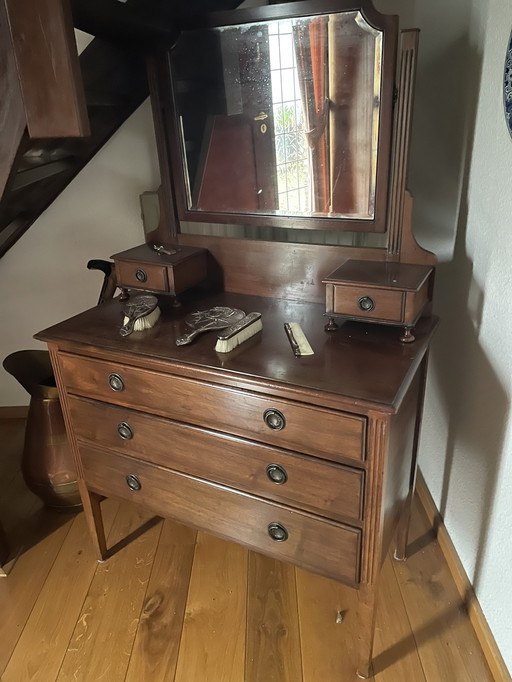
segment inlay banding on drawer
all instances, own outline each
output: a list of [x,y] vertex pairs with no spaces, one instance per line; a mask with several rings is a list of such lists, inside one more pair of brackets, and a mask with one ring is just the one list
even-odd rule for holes
[[[365,456],[365,440],[366,418],[358,416],[230,388],[129,366],[62,353],[61,360],[65,385],[68,392],[136,409],[149,411],[154,414],[239,436],[264,442],[281,448],[295,450],[334,461],[363,460]],[[284,418],[284,426],[279,429],[272,428],[264,417],[268,410],[278,411]],[[107,378],[113,373],[121,377],[123,390],[113,390]]]
[[[278,559],[297,564],[306,569],[352,585],[358,584],[361,546],[361,531],[243,493],[131,458],[106,452],[83,445],[80,449],[86,484],[98,493],[118,496],[140,504],[158,514],[216,534]],[[273,523],[286,530],[278,534],[270,530]]]
[[222,484],[297,507],[302,507],[328,518],[356,522],[361,521],[365,473],[361,470],[278,449],[265,445],[138,412],[125,408],[70,396],[69,405],[78,440]]

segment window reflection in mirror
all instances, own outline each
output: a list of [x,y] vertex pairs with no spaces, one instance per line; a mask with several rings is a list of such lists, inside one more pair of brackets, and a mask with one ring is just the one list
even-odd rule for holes
[[182,134],[181,144],[186,180],[188,209],[201,212],[288,216],[308,216],[371,220],[375,215],[382,53],[382,33],[369,25],[360,12],[354,11],[183,32],[171,56],[176,110]]

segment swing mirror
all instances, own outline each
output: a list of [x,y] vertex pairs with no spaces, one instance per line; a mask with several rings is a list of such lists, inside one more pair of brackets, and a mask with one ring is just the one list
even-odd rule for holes
[[384,231],[385,227],[396,34],[393,18],[378,14],[370,5],[339,11],[312,11],[313,2],[230,12],[216,17],[218,24],[183,30],[171,54],[170,63],[175,127],[170,137],[179,141],[174,151],[174,172],[180,219],[189,221],[264,224],[283,227]]

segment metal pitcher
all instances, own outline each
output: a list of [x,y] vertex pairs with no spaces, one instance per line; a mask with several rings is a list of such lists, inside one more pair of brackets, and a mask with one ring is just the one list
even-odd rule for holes
[[42,350],[22,350],[11,354],[5,358],[3,365],[6,371],[16,378],[31,396],[26,425],[24,446],[22,460],[22,473],[27,487],[39,497],[47,507],[62,511],[80,511],[81,505],[74,459],[69,446],[61,407],[48,351]]

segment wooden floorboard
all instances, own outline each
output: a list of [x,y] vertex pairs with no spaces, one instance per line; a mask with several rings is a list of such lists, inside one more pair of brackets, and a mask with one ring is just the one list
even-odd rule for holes
[[492,678],[467,615],[463,604],[438,545],[433,540],[424,515],[418,504],[414,506],[411,524],[412,550],[406,562],[392,562],[403,597],[418,652],[427,680],[452,680],[456,682],[477,682]]
[[[125,679],[161,530],[161,524],[151,526],[108,560],[98,565],[72,635],[59,672],[56,678],[59,682],[71,680],[78,682],[105,680],[107,682]],[[122,504],[116,517],[112,531],[112,541],[117,542],[150,522],[152,516],[131,505]]]
[[302,679],[302,670],[295,573],[293,566],[250,551],[248,578],[246,639],[246,665],[245,678],[246,682],[258,682],[262,680],[269,682],[295,682]]
[[[0,579],[0,678],[2,682],[219,682],[347,682],[355,680],[357,629],[357,592],[335,582],[258,555],[236,545],[171,522],[154,519],[131,504],[105,500],[102,505],[110,545],[118,549],[104,564],[95,560],[82,515],[64,515],[46,510],[25,487],[19,471],[21,441],[19,425],[7,427],[11,436],[4,438],[5,419],[0,425],[0,438],[13,452],[3,454],[0,462],[1,480],[10,482],[0,490],[0,512],[16,560],[7,565],[8,577]],[[387,558],[383,570],[378,606],[374,667],[374,682],[489,682],[493,681],[445,562],[421,509],[415,504],[410,539],[411,557],[404,563]]]
[[303,672],[303,682],[336,682],[355,679],[355,673],[357,665],[355,656],[357,632],[356,627],[356,611],[358,600],[356,592],[340,584],[299,569],[296,572]]
[[[57,556],[50,572],[38,596],[7,667],[2,677],[2,682],[43,682],[56,679],[66,652],[68,644],[75,627],[96,570],[96,564],[92,542],[88,541],[84,515],[80,514],[72,524]],[[119,505],[111,500],[105,500],[102,505],[106,531],[108,534]]]
[[411,626],[398,582],[393,569],[393,560],[389,559],[384,565],[381,578],[382,584],[379,595],[378,606],[378,617],[376,627],[374,649],[374,673],[376,682],[394,682],[398,680],[410,680],[416,682],[425,682],[427,679],[424,673],[420,657],[415,645],[415,641]]
[[227,682],[244,679],[245,632],[247,579],[247,550],[239,546],[199,532],[190,583],[175,680],[179,682]]

